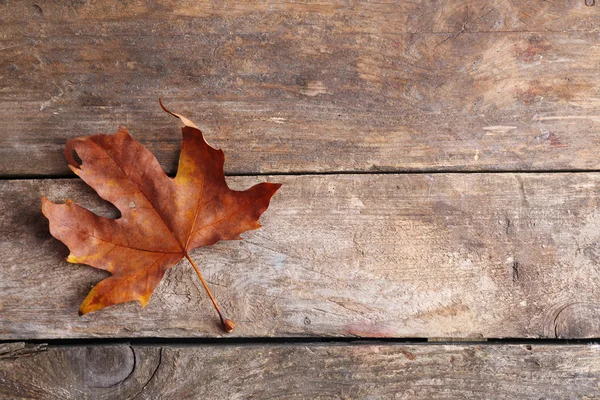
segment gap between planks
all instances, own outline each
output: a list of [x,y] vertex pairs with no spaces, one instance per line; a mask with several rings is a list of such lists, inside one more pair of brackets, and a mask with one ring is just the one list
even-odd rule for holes
[[247,337],[221,338],[165,338],[155,337],[153,338],[93,338],[71,339],[44,339],[22,340],[0,340],[0,345],[14,345],[19,343],[57,348],[79,346],[106,346],[111,345],[152,346],[221,346],[244,345],[280,345],[284,344],[295,345],[400,345],[445,345],[449,346],[476,345],[495,346],[518,345],[555,345],[560,346],[583,345],[591,345],[600,344],[600,338],[572,339],[556,339],[498,338],[436,338],[400,337],[396,338],[342,337]]
[[[473,174],[495,174],[499,175],[506,174],[573,174],[600,173],[600,169],[537,169],[520,170],[508,169],[490,170],[486,169],[476,170],[468,170],[435,168],[435,169],[378,170],[366,171],[357,170],[355,171],[301,171],[279,172],[275,171],[259,172],[251,172],[225,173],[225,177],[241,177],[284,176],[323,176],[346,175],[430,175],[442,174],[446,175]],[[70,174],[43,175],[31,174],[4,175],[0,173],[0,181],[25,180],[54,180],[63,179],[76,180],[80,178]],[[172,173],[166,174],[172,178],[176,175]]]

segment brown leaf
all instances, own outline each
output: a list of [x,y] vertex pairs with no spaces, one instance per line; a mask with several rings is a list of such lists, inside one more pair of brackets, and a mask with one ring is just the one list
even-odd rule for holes
[[[111,276],[103,280],[92,289],[80,307],[81,315],[108,306],[134,300],[146,305],[154,289],[168,269],[185,257],[192,263],[206,288],[227,330],[233,329],[233,323],[224,318],[199,271],[188,254],[192,249],[213,244],[220,240],[241,239],[239,235],[246,231],[259,228],[258,218],[267,208],[271,198],[281,185],[272,183],[260,183],[245,191],[235,191],[228,188],[223,173],[224,154],[206,143],[200,130],[190,120],[172,113],[183,121],[183,140],[177,175],[174,179],[167,176],[152,153],[132,138],[123,126],[115,135],[98,135],[74,138],[67,142],[65,153],[70,168],[102,197],[116,206],[122,214],[120,218],[112,219],[99,216],[69,200],[64,204],[56,204],[42,197],[42,211],[50,222],[50,233],[66,244],[70,250],[67,262],[85,264],[111,272]],[[83,162],[80,166],[74,158],[73,149]]]

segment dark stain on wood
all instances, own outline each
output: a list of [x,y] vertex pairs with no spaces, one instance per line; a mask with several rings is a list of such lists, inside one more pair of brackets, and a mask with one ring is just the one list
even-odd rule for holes
[[515,55],[522,61],[526,63],[530,63],[536,61],[540,61],[543,57],[552,47],[552,46],[547,43],[546,40],[538,35],[532,35],[527,38],[527,46],[524,50],[518,47],[515,47]]
[[513,282],[517,282],[519,279],[520,270],[520,266],[518,261],[514,261],[512,265],[512,278]]

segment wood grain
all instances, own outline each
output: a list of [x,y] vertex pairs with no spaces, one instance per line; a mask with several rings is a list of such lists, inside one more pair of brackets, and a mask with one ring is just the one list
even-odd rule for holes
[[[600,212],[599,207],[600,173],[511,174],[477,174],[414,174],[234,177],[228,179],[233,188],[242,189],[262,180],[284,183],[261,220],[263,228],[247,233],[243,241],[223,242],[191,253],[224,309],[238,325],[235,335],[245,337],[336,336],[393,337],[464,337],[475,338],[516,337],[583,338],[600,336],[600,268]],[[217,318],[191,267],[183,262],[169,271],[144,310],[135,301],[78,318],[77,308],[91,287],[105,276],[106,272],[66,263],[67,248],[49,235],[47,222],[40,212],[39,196],[45,195],[55,202],[70,198],[100,214],[114,217],[117,213],[78,180],[15,180],[0,182],[0,339],[119,337],[209,337],[221,335]]]
[[210,2],[108,2],[7,2],[0,6],[0,176],[61,176],[69,173],[61,153],[67,138],[101,132],[112,133],[125,124],[133,135],[153,151],[167,171],[174,173],[180,142],[177,122],[159,110],[157,99],[162,96],[168,106],[196,121],[206,132],[211,143],[227,151],[226,172],[236,174],[332,171],[532,170],[600,169],[595,150],[600,136],[600,38],[600,6],[586,7],[584,0],[537,2],[514,0],[428,2],[379,2],[368,6],[350,2]]
[[[600,351],[598,345],[453,345],[309,345],[171,346],[156,347],[140,346],[67,347],[52,348],[29,355],[0,359],[0,397],[15,399],[157,399],[267,399],[348,399],[352,398],[443,399],[596,399],[600,390]],[[123,361],[135,359],[134,364]]]
[[[327,21],[330,29],[350,30],[362,32],[418,33],[422,32],[445,33],[455,33],[462,30],[480,32],[555,32],[598,31],[600,15],[595,7],[586,7],[586,1],[568,0],[560,2],[533,3],[521,0],[491,0],[483,4],[475,0],[450,0],[441,4],[430,0],[410,2],[401,2],[389,0],[367,3],[340,1],[297,1],[293,2],[244,0],[233,3],[225,1],[185,1],[159,0],[122,2],[111,0],[100,2],[76,1],[59,3],[46,0],[39,0],[35,4],[24,2],[4,2],[1,17],[7,33],[15,36],[32,37],[82,34],[91,35],[104,35],[112,33],[120,35],[156,35],[170,29],[173,33],[191,35],[202,23],[202,18],[221,20],[227,27],[247,31],[261,31],[268,32],[287,26],[282,19],[287,18],[297,23],[302,22],[299,18],[308,18],[313,24]],[[34,20],[37,26],[26,29],[22,23]],[[153,26],[148,26],[145,21],[152,21]]]

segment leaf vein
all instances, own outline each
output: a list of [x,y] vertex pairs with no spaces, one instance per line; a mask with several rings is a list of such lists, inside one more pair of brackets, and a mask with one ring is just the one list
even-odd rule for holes
[[138,251],[153,253],[170,254],[180,254],[180,252],[174,252],[158,250],[152,250],[135,247],[118,243],[115,243],[110,241],[94,235],[88,232],[82,231],[62,223],[55,221],[57,223],[67,228],[94,238],[106,243],[113,244],[113,245]]
[[104,147],[100,146],[113,160],[113,161],[121,170],[125,175],[129,181],[133,183],[147,200],[150,205],[157,215],[158,215],[183,252],[185,249],[179,241],[171,228],[164,218],[162,214],[158,212],[157,208],[150,198],[134,180],[127,173],[124,169],[119,163]]

